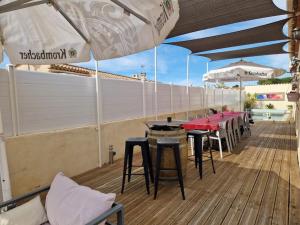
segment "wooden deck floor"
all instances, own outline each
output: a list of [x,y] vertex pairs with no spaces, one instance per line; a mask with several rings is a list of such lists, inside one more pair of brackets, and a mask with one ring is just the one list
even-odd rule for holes
[[150,197],[146,193],[143,177],[135,176],[127,186],[124,194],[120,196],[122,161],[118,161],[114,165],[95,170],[75,178],[80,183],[105,192],[118,192],[117,201],[125,205],[125,224],[141,224],[145,225],[164,224],[195,224],[199,225],[212,224],[248,225],[253,224],[276,224],[280,225],[289,224],[300,224],[300,178],[297,158],[295,133],[293,124],[283,123],[262,122],[254,125],[252,137],[243,139],[233,154],[227,154],[222,161],[219,157],[218,151],[214,153],[217,174],[213,174],[210,163],[206,162],[204,166],[204,177],[201,181],[192,161],[188,166],[188,174],[184,182],[185,186],[186,200],[182,200],[179,188],[176,182],[170,182],[160,183],[159,191],[157,200],[153,200],[153,185],[151,189]]

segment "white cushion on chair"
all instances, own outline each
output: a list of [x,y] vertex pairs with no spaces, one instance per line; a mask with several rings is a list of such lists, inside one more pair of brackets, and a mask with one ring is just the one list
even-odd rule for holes
[[0,215],[0,225],[40,225],[44,223],[48,220],[43,206],[40,199],[40,196],[36,196],[36,197],[29,201],[24,204],[17,207],[1,214]]
[[[115,194],[105,194],[95,190],[90,189],[89,187],[81,186],[69,178],[63,175],[63,173],[57,174],[52,183],[49,191],[46,198],[46,209],[48,218],[51,225],[83,225],[89,222],[106,211],[111,208],[116,196]],[[106,223],[104,221],[101,225]]]

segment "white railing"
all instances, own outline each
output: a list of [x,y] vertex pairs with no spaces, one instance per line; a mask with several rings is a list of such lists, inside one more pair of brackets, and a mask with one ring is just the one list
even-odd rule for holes
[[[63,74],[45,73],[15,70],[10,80],[8,70],[0,70],[0,109],[2,113],[4,130],[5,136],[13,136],[22,134],[54,131],[60,129],[72,128],[93,125],[97,125],[97,106],[96,87],[95,78],[69,75]],[[103,123],[116,121],[155,116],[155,101],[154,82],[149,82],[105,79],[98,79],[101,89],[100,95],[101,99],[100,112]],[[189,87],[189,93],[185,86],[162,84],[158,84],[157,100],[158,114],[166,114],[171,113],[184,112],[225,105],[239,105],[239,92],[233,90],[211,89],[206,89],[199,87]],[[14,111],[12,107],[15,106]]]

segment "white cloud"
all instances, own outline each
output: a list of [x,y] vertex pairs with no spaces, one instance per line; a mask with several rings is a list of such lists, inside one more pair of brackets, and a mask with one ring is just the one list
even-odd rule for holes
[[289,56],[286,54],[279,54],[277,55],[265,56],[265,60],[268,61],[268,65],[273,67],[280,68],[287,70],[288,70],[290,59],[289,61]]

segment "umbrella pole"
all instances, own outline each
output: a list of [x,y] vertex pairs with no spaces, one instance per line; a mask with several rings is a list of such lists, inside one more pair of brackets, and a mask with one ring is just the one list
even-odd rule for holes
[[189,65],[190,55],[188,55],[187,58],[187,72],[186,76],[187,80],[186,88],[186,92],[188,100],[188,104],[187,117],[186,119],[188,120],[189,118],[190,102],[189,89]]
[[101,93],[102,93],[101,88],[101,79],[102,78],[98,79],[98,61],[95,61],[95,68],[96,86],[96,90],[97,108],[97,120],[98,138],[98,142],[99,166],[100,167],[102,166],[102,162],[101,139],[101,131],[102,113],[101,108],[102,104],[102,100]]
[[240,86],[239,84],[240,88],[239,94],[240,104],[240,112],[242,112],[242,81],[240,76]]
[[158,103],[157,88],[157,47],[155,47],[154,50],[154,72],[155,88],[155,117],[157,121],[158,119]]

